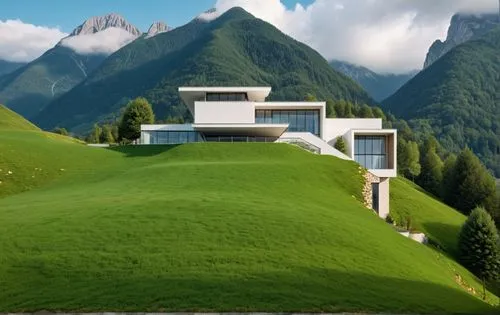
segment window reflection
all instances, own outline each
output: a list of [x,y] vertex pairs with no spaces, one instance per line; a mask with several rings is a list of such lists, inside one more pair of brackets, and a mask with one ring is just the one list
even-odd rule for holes
[[150,144],[179,144],[195,142],[204,142],[202,135],[200,133],[193,131],[154,131],[150,133]]
[[386,142],[386,136],[355,136],[355,160],[364,167],[368,169],[388,169],[388,164]]
[[246,93],[207,93],[206,96],[206,101],[210,102],[215,101],[219,102],[220,101],[224,102],[229,101],[234,101],[241,102],[246,101],[248,100],[247,95]]
[[320,135],[320,110],[256,110],[255,116],[257,124],[289,124],[289,128],[288,131],[293,132],[309,132],[319,137]]

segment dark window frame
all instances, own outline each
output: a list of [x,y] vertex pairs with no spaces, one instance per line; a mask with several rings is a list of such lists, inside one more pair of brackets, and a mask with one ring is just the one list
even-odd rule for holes
[[206,102],[244,102],[248,101],[248,96],[246,92],[217,93],[213,92],[207,92],[205,98]]
[[[355,145],[354,143],[355,150],[354,155],[355,161],[363,166],[368,169],[389,169],[389,163],[388,159],[389,153],[388,145],[387,136],[383,135],[357,135],[354,139]],[[379,144],[381,146],[373,148],[376,142],[382,140]],[[376,153],[381,151],[383,153]]]

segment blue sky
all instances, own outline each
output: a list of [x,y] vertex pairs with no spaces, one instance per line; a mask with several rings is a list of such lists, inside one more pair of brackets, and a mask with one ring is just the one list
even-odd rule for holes
[[[444,39],[453,14],[459,12],[477,13],[498,12],[498,0],[0,0],[0,59],[11,61],[30,61],[36,58],[55,45],[65,36],[85,20],[93,16],[100,16],[110,13],[118,13],[145,33],[154,21],[163,21],[173,28],[184,25],[194,17],[218,3],[218,7],[222,12],[234,5],[242,6],[253,15],[272,24],[285,33],[317,50],[322,56],[329,60],[336,59],[364,66],[378,72],[402,73],[421,68],[429,48],[436,39]],[[99,39],[98,44],[113,48],[117,47],[113,41],[119,41],[120,37],[104,40]],[[77,40],[86,41],[92,48],[96,38],[91,39],[82,37]],[[294,10],[298,2],[308,10]],[[287,11],[281,4],[287,6]]]
[[[213,7],[217,0],[82,0],[0,0],[0,20],[19,19],[26,23],[43,26],[58,27],[64,32],[68,33],[86,19],[93,16],[103,15],[112,12],[120,14],[144,32],[153,21],[163,21],[174,27],[184,24],[203,11]],[[290,8],[294,7],[297,2],[305,5],[310,4],[314,0],[282,0],[285,5]]]

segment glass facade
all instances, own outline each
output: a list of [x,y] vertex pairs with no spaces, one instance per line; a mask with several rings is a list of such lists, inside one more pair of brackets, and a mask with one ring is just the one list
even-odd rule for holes
[[209,102],[219,102],[230,101],[243,102],[248,100],[246,93],[207,93],[206,96],[206,101]]
[[368,169],[388,169],[386,138],[385,136],[355,136],[355,160],[364,167]]
[[204,140],[201,134],[197,132],[193,131],[151,131],[150,134],[150,144],[179,144],[195,142],[203,142]]
[[320,135],[320,110],[256,110],[255,122],[258,124],[289,124],[288,132],[309,132],[319,137]]
[[275,137],[267,137],[245,136],[216,136],[212,135],[210,136],[206,136],[205,138],[207,142],[271,142],[271,143],[276,141],[278,139]]

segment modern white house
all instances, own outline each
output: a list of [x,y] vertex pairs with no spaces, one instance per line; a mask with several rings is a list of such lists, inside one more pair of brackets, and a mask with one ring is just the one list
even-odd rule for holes
[[[154,144],[180,144],[194,142],[281,142],[297,144],[313,152],[324,155],[330,155],[347,160],[354,160],[368,170],[365,188],[365,204],[373,209],[384,219],[389,213],[389,179],[397,176],[397,130],[382,129],[382,119],[326,119],[326,102],[265,102],[271,91],[271,87],[179,87],[180,96],[194,117],[194,123],[186,124],[154,125],[142,125],[140,143],[145,145]],[[333,148],[339,136],[343,138],[347,147],[346,154]]]

